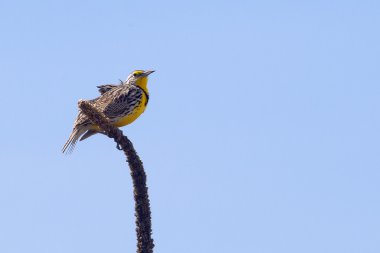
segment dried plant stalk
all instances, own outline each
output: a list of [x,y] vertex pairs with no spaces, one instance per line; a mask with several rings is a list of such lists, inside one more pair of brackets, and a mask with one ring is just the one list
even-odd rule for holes
[[148,189],[146,185],[146,174],[144,170],[142,162],[135,150],[132,143],[123,133],[119,128],[112,126],[107,118],[99,111],[88,102],[81,99],[77,104],[80,109],[92,122],[100,127],[108,137],[113,138],[119,147],[123,150],[130,168],[130,173],[132,177],[134,190],[134,191],[136,226],[137,240],[137,253],[153,253],[154,244],[152,239],[151,216],[150,203],[148,193]]

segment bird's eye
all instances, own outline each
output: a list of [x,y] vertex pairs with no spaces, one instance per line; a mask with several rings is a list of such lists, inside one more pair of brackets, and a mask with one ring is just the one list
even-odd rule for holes
[[133,76],[136,77],[137,75],[137,73],[134,73]]

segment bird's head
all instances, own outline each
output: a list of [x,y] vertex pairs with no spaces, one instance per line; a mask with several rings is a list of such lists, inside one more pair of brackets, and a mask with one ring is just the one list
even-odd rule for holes
[[139,86],[142,88],[146,89],[148,78],[148,76],[152,73],[156,71],[152,70],[145,70],[147,71],[141,70],[134,70],[127,78],[126,83],[135,83],[135,85]]

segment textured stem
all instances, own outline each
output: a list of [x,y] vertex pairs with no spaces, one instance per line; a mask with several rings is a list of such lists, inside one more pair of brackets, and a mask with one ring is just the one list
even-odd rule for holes
[[150,203],[148,193],[148,189],[146,185],[146,176],[142,162],[136,152],[131,141],[125,136],[124,136],[122,131],[116,127],[112,126],[107,118],[87,101],[80,100],[77,105],[83,113],[95,124],[99,126],[105,133],[108,137],[113,138],[118,145],[123,150],[130,168],[130,173],[132,177],[134,190],[134,191],[136,226],[137,240],[137,253],[153,253],[154,244],[151,236],[152,232],[151,223],[151,218]]

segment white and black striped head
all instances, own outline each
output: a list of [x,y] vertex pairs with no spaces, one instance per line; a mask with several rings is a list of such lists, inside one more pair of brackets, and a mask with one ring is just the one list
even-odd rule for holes
[[141,79],[145,79],[152,73],[156,71],[152,70],[145,70],[147,71],[141,70],[134,70],[127,78],[126,83],[128,84],[132,83],[136,83],[136,82]]

